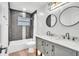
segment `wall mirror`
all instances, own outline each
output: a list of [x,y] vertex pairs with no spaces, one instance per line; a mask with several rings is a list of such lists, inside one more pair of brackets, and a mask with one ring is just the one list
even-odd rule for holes
[[55,25],[57,21],[57,19],[55,15],[51,14],[52,15],[48,15],[46,19],[46,23],[48,27],[52,27],[55,26]]
[[66,26],[71,26],[75,25],[79,23],[79,7],[75,6],[70,6],[72,7],[69,7],[63,10],[61,14],[60,15],[59,20],[60,18],[60,23]]

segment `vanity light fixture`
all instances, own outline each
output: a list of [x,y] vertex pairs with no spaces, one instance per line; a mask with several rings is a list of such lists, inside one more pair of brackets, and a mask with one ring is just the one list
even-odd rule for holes
[[49,2],[48,5],[48,10],[50,11],[55,9],[69,2]]

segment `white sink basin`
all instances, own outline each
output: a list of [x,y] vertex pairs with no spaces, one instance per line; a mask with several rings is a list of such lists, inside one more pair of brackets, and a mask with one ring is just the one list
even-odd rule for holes
[[53,36],[52,39],[57,39],[55,40],[63,39],[61,37],[57,37]]

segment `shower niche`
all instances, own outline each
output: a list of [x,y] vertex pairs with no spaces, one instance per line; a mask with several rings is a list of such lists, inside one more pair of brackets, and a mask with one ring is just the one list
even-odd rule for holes
[[30,26],[30,18],[25,16],[26,17],[21,16],[18,16],[18,26]]

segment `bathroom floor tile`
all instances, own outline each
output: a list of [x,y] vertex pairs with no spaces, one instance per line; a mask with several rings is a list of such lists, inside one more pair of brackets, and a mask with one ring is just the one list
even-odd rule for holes
[[29,52],[28,49],[25,49],[15,52],[9,54],[9,56],[36,56],[36,49],[33,49],[33,52]]

